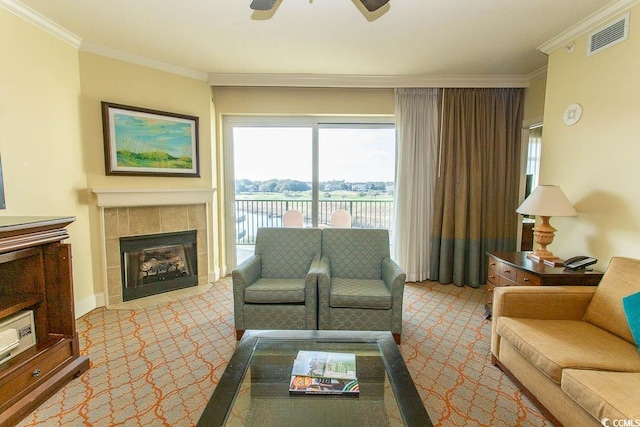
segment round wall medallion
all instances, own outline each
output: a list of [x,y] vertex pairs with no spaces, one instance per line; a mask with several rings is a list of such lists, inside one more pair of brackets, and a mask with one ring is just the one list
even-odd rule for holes
[[569,126],[573,125],[579,121],[581,117],[582,113],[582,108],[580,104],[575,103],[568,106],[565,111],[563,115],[563,120],[565,124]]

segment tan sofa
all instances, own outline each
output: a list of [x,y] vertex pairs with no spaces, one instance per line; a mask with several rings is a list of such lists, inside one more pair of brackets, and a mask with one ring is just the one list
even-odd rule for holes
[[566,426],[640,425],[640,355],[632,337],[622,305],[622,298],[640,291],[640,260],[625,258],[613,258],[599,286],[520,286],[495,288],[494,293],[491,349],[492,361],[502,369],[545,414],[554,424]]

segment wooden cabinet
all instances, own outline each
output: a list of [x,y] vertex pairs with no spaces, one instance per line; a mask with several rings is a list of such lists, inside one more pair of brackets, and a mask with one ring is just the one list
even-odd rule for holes
[[553,267],[540,262],[534,261],[526,257],[527,252],[497,252],[493,253],[487,253],[488,259],[487,290],[485,319],[491,316],[494,288],[502,286],[540,286],[571,285],[594,286],[600,282],[603,273],[595,270],[591,271],[580,270],[576,271],[567,270],[563,267]]
[[0,217],[0,322],[24,310],[33,310],[36,345],[0,364],[0,425],[14,425],[32,411],[65,384],[89,368],[89,359],[80,355],[75,322],[72,277],[71,246],[60,242],[69,237],[66,227],[74,221],[74,217]]

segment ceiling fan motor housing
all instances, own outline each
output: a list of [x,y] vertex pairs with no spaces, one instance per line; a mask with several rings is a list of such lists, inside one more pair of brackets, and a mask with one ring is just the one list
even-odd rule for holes
[[[253,10],[262,11],[266,11],[271,10],[274,6],[277,0],[252,0],[250,7]],[[389,2],[389,0],[359,0],[369,12],[373,12],[380,8]]]
[[250,7],[253,10],[264,11],[271,10],[274,6],[277,0],[252,0]]
[[389,0],[360,0],[361,2],[369,12],[373,12],[380,8],[389,2]]

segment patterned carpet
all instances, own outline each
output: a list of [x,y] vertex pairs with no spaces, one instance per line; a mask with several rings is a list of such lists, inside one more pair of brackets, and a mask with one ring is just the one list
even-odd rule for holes
[[[233,308],[230,276],[215,283],[207,293],[186,299],[140,310],[116,310],[96,309],[77,321],[81,352],[90,357],[91,369],[62,389],[21,422],[20,426],[191,426],[197,422],[234,349]],[[405,293],[401,352],[435,426],[552,426],[499,369],[490,364],[490,322],[482,319],[485,290],[426,282],[406,285]]]

